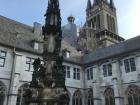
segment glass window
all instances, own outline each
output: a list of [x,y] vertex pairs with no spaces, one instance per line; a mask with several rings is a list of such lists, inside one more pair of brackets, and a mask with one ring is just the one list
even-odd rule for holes
[[136,67],[134,58],[130,58],[130,63],[131,71],[136,71]]
[[103,65],[103,73],[104,77],[107,77],[107,69],[106,65]]
[[87,80],[90,80],[90,76],[89,69],[87,69]]
[[82,105],[82,95],[80,91],[78,90],[74,93],[73,98],[73,105]]
[[65,64],[64,68],[65,72],[65,78],[70,78],[70,66],[66,66]]
[[93,90],[91,88],[88,92],[88,98],[87,102],[88,104],[86,105],[94,105],[93,97],[94,99],[93,94]]
[[115,105],[114,91],[112,88],[107,88],[105,91],[104,96],[105,94],[105,105]]
[[98,27],[100,30],[100,15],[97,15],[97,21]]
[[76,68],[74,68],[73,71],[73,78],[76,79]]
[[136,71],[135,59],[133,58],[128,58],[130,59],[126,59],[124,60],[125,72],[127,73],[131,72]]
[[0,85],[0,105],[3,105],[4,104],[5,94],[5,88],[1,82]]
[[110,64],[106,64],[104,65],[103,66],[103,73],[104,77],[112,76],[112,65]]
[[127,58],[126,60],[124,60],[125,69],[126,73],[130,72],[129,61]]
[[92,80],[93,78],[93,68],[89,68],[88,70],[87,68],[87,80]]
[[132,86],[129,86],[126,92],[128,99],[128,105],[140,105],[140,87],[131,85]]
[[73,68],[73,78],[77,80],[80,80],[80,69],[78,68]]
[[80,80],[80,70],[81,69],[77,68],[77,80]]
[[0,54],[0,67],[4,67],[5,63],[6,56],[6,52],[5,51],[1,51]]
[[108,66],[108,76],[112,76],[112,65],[110,64],[106,65]]
[[36,58],[33,58],[27,57],[26,60],[25,70],[27,71],[31,71],[31,73],[34,69],[33,68],[33,63],[35,59]]

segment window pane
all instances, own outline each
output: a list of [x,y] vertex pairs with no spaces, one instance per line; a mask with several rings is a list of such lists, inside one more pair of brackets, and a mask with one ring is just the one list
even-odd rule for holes
[[87,80],[90,80],[89,73],[89,69],[87,69]]
[[128,96],[128,105],[133,105],[133,100],[131,96]]
[[67,66],[67,70],[70,70],[70,66]]
[[65,74],[64,72],[65,75],[64,76],[66,79],[66,66],[64,64],[63,67]]
[[77,73],[77,80],[80,80],[80,73]]
[[33,66],[33,64],[35,60],[33,57],[32,60],[30,70],[31,71],[33,72],[34,71]]
[[124,64],[126,73],[130,72],[129,62],[127,58],[125,61],[124,59]]
[[29,71],[30,69],[30,64],[28,62],[25,67],[25,70]]
[[70,71],[67,70],[67,78],[70,78]]
[[138,102],[138,96],[137,95],[133,95],[134,103],[134,105],[139,105]]
[[110,64],[108,64],[108,76],[112,76],[112,65]]
[[115,105],[114,99],[111,95],[110,98],[110,105]]
[[106,65],[103,65],[103,73],[104,77],[107,77],[107,70]]
[[90,78],[92,81],[93,77],[93,68],[90,68]]
[[0,58],[0,67],[4,67],[5,59],[6,58]]
[[100,15],[97,15],[97,25],[100,30]]
[[76,79],[76,68],[74,68],[73,71],[73,78]]
[[77,80],[80,80],[80,70],[81,69],[77,68]]
[[5,51],[1,51],[1,57],[6,57],[6,52]]
[[109,101],[107,97],[105,99],[105,105],[109,105]]
[[130,61],[131,71],[136,71],[136,67],[134,58],[130,58]]

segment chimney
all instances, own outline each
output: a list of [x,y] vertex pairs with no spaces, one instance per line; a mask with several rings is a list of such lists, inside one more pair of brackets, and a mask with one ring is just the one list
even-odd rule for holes
[[42,33],[41,27],[42,28],[40,23],[34,22],[34,34],[39,35],[43,34]]

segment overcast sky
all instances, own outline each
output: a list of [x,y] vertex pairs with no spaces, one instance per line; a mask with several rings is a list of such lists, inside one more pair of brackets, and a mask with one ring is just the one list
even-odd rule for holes
[[[35,21],[40,23],[43,24],[44,24],[44,14],[46,10],[47,6],[47,0],[0,0],[0,15],[7,17],[20,22],[27,24],[32,26]],[[135,36],[140,35],[140,0],[114,0],[116,8],[117,8],[118,23],[119,31],[120,36],[121,36],[127,39]],[[67,17],[72,14],[76,19],[75,23],[78,25],[80,25],[84,23],[85,21],[85,9],[87,4],[87,0],[60,0],[60,4],[62,20],[63,25],[67,23]],[[91,0],[92,2],[94,1],[92,0]]]

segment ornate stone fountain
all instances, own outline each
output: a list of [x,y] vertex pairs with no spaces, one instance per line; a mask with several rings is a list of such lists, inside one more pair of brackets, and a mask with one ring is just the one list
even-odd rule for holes
[[44,47],[43,58],[44,64],[41,64],[41,60],[39,58],[35,60],[34,64],[34,71],[32,76],[32,80],[31,82],[29,91],[27,91],[27,105],[64,105],[68,104],[69,100],[68,93],[65,86],[65,80],[64,73],[65,73],[62,65],[63,59],[63,58],[60,53],[61,45],[62,34],[61,29],[61,21],[59,5],[59,1],[57,0],[48,0],[48,8],[46,13],[45,16],[46,17],[45,24],[42,29],[43,30],[44,40]]

